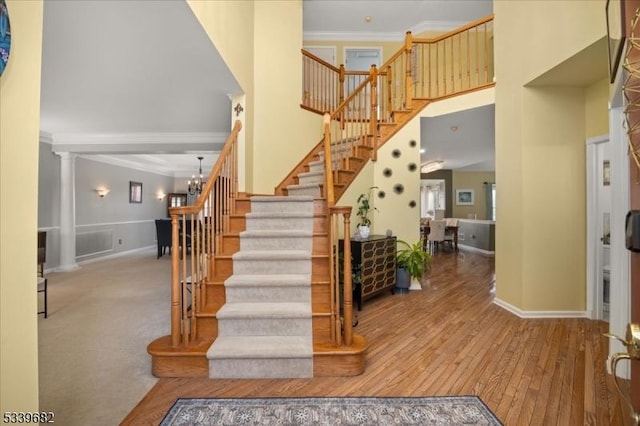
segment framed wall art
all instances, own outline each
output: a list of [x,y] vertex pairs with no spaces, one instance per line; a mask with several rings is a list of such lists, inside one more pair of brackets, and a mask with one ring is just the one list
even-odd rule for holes
[[142,183],[140,182],[136,182],[130,181],[129,184],[129,203],[142,203]]
[[474,205],[474,190],[472,189],[457,189],[456,192],[456,205]]

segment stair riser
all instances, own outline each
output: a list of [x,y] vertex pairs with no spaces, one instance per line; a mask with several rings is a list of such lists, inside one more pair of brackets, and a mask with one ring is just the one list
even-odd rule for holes
[[325,179],[324,178],[324,174],[322,173],[310,173],[308,174],[300,174],[298,177],[298,183],[302,185],[316,183],[323,183]]
[[215,379],[240,379],[263,378],[277,379],[278,378],[309,378],[313,377],[313,362],[312,358],[288,358],[286,359],[217,359],[209,361],[209,377]]
[[314,163],[309,165],[309,172],[314,173],[320,172],[324,172],[324,162],[320,163]]
[[229,303],[238,302],[244,302],[248,303],[257,302],[292,302],[311,303],[311,295],[310,286],[270,286],[266,287],[256,286],[226,287],[226,299]]
[[[231,235],[229,236],[225,236],[223,240],[223,249],[222,254],[233,255],[231,254],[235,253],[240,250],[240,240],[238,235]],[[314,254],[328,254],[328,243],[326,235],[314,235],[312,245]]]
[[305,196],[320,197],[321,195],[319,188],[295,188],[291,186],[287,187],[287,193],[288,195],[297,196]]
[[[223,282],[234,272],[235,265],[234,267],[233,260],[229,257],[217,257],[215,260],[215,276],[212,277],[212,281]],[[315,254],[312,259],[312,281],[320,280],[321,281],[328,281],[329,277],[329,272],[328,268],[329,264],[327,256],[321,255],[315,256]],[[284,270],[286,271],[279,271],[279,273],[301,273],[299,272],[293,272]],[[302,273],[309,273],[308,272],[300,272]]]
[[252,202],[251,212],[261,213],[268,212],[286,212],[290,213],[295,212],[301,212],[311,214],[314,208],[312,201],[290,201],[282,200],[284,201],[256,202]]
[[313,241],[311,237],[246,237],[242,236],[240,243],[241,250],[247,250],[251,251],[258,250],[299,250],[311,252],[313,248]]
[[310,314],[308,318],[248,318],[244,317],[238,318],[218,318],[218,336],[311,336],[312,330],[312,320]]
[[244,259],[239,260],[235,259],[233,265],[234,274],[311,274],[311,266],[308,260],[285,259],[269,260]]
[[312,229],[313,225],[313,217],[303,218],[298,217],[292,218],[288,218],[275,216],[273,217],[247,217],[246,226],[246,230],[252,231],[255,230],[278,230],[301,229]]

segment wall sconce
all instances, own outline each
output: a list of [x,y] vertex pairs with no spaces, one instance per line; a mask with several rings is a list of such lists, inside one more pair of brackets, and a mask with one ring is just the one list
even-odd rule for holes
[[443,168],[444,161],[431,161],[421,165],[421,173],[430,173],[439,170]]
[[99,196],[99,197],[104,198],[110,191],[109,189],[103,188],[96,188],[95,190]]
[[165,198],[166,194],[162,192],[158,192],[156,195],[157,199],[159,200],[163,200]]

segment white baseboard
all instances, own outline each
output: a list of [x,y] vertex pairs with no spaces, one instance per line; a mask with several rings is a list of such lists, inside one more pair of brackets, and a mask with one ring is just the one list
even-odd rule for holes
[[148,246],[130,250],[116,253],[110,255],[98,257],[78,262],[79,265],[82,265],[96,262],[111,259],[117,258],[130,255],[144,252],[149,251],[156,250],[156,245]]
[[521,318],[527,319],[544,318],[589,318],[586,311],[524,311],[512,305],[497,298],[494,298],[494,303],[497,305]]
[[484,255],[491,257],[495,257],[495,251],[490,251],[470,246],[458,243],[458,248],[463,250],[466,251],[471,251],[483,254]]

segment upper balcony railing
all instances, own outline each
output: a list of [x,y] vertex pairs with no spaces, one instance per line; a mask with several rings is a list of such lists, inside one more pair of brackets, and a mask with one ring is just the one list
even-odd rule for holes
[[[493,84],[493,14],[454,30],[433,38],[414,38],[411,32],[407,32],[403,46],[378,69],[377,77],[378,99],[378,119],[383,121],[395,110],[411,109],[412,100],[417,98],[435,100],[484,88]],[[334,112],[354,90],[365,82],[372,84],[369,71],[346,71],[343,65],[336,67],[302,49],[303,59],[303,72],[302,107],[319,113]],[[356,109],[371,110],[370,106],[361,106]]]

